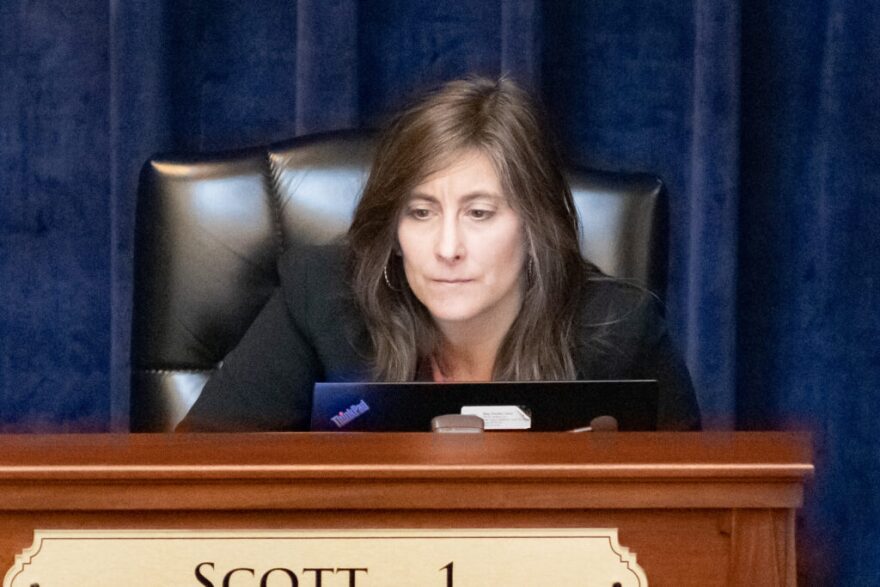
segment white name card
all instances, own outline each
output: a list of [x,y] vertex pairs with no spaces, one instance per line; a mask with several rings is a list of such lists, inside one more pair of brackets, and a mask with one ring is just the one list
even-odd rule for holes
[[531,587],[643,587],[649,584],[633,553],[618,543],[617,529],[523,529],[393,530],[192,531],[162,530],[35,530],[33,545],[18,555],[4,578],[3,587],[245,587],[474,587],[527,585]]
[[518,406],[501,406],[463,406],[459,412],[463,415],[473,415],[478,416],[484,420],[484,430],[527,430],[531,428],[531,415]]

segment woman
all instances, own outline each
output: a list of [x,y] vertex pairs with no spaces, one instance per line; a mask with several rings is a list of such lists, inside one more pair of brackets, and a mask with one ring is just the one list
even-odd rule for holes
[[659,427],[670,429],[699,428],[699,410],[685,369],[673,352],[653,298],[642,290],[607,278],[580,256],[577,218],[570,190],[555,151],[545,135],[530,98],[509,81],[474,78],[448,83],[399,115],[383,136],[346,240],[336,246],[289,249],[279,264],[281,287],[210,382],[179,428],[187,430],[266,430],[307,428],[313,383],[318,380],[451,381],[655,378],[660,382]]

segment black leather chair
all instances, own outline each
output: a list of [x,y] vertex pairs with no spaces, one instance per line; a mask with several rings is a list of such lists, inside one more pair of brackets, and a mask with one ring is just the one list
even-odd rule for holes
[[[326,243],[346,231],[370,166],[372,138],[356,131],[302,137],[263,148],[217,154],[182,156],[157,156],[146,163],[141,175],[136,219],[131,394],[131,431],[170,431],[182,419],[216,366],[236,344],[277,285],[276,260],[287,244],[297,242]],[[635,279],[662,293],[665,270],[665,221],[661,218],[663,185],[655,176],[604,173],[574,168],[569,174],[583,229],[583,251],[588,258],[610,275]]]

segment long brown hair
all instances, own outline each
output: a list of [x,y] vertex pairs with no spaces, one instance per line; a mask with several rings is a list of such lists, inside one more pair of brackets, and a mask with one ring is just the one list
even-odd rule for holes
[[398,218],[413,189],[428,176],[446,167],[462,150],[477,149],[491,159],[509,203],[521,217],[526,245],[526,285],[522,307],[498,351],[493,376],[495,380],[557,380],[575,378],[573,325],[589,267],[579,252],[577,211],[555,147],[546,134],[535,102],[510,80],[473,77],[446,83],[398,115],[380,138],[371,172],[349,231],[351,284],[373,342],[373,375],[377,380],[402,381],[415,379],[420,364],[428,358],[439,356],[441,337],[428,311],[408,288],[396,242]]

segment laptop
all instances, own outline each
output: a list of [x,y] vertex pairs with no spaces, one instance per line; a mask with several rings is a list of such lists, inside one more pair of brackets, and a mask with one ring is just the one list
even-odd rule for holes
[[592,419],[601,416],[611,416],[617,420],[619,431],[651,431],[656,429],[657,419],[658,387],[656,380],[594,380],[590,381],[444,383],[418,382],[392,383],[316,383],[313,396],[310,430],[319,431],[429,432],[433,417],[449,414],[477,415],[484,419],[486,431],[497,430],[569,431],[589,426]]

